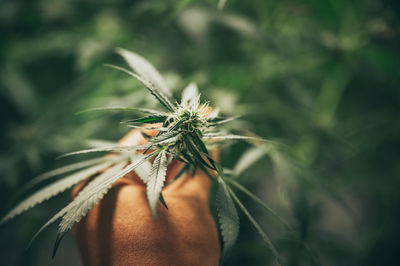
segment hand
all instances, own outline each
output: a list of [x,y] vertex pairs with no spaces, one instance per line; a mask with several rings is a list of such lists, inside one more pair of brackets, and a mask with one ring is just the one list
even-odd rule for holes
[[[199,171],[192,177],[190,173],[183,176],[176,181],[172,180],[180,169],[180,162],[174,161],[169,165],[167,173],[167,185],[163,190],[163,195],[168,207],[168,211],[159,201],[158,206],[158,219],[154,223],[146,197],[146,187],[138,177],[132,172],[116,182],[102,200],[91,209],[85,218],[74,227],[73,234],[78,244],[85,265],[93,266],[102,265],[188,265],[219,265],[220,247],[217,229],[209,208],[209,192],[211,181],[203,172]],[[120,145],[131,145],[138,141],[143,145],[146,141],[138,130],[133,130],[121,140]],[[88,181],[74,188],[73,197],[83,188]],[[155,135],[154,130],[145,133]]]

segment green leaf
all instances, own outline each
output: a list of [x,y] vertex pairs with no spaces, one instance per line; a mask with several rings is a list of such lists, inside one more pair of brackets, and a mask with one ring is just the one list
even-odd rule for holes
[[83,161],[65,166],[46,172],[30,180],[30,181],[23,185],[23,187],[15,194],[20,195],[21,195],[28,190],[33,187],[37,184],[52,178],[66,173],[71,172],[87,167],[91,166],[98,163],[102,161],[104,161],[104,157],[100,157],[102,158],[97,158],[89,160]]
[[167,116],[167,114],[166,113],[155,110],[145,108],[141,108],[121,107],[95,107],[97,108],[92,108],[80,111],[76,113],[77,115],[89,112],[109,111],[116,111],[133,112],[137,112],[144,113],[152,115]]
[[239,218],[236,209],[231,197],[228,192],[226,185],[221,178],[218,178],[218,187],[216,197],[216,201],[219,219],[218,219],[224,244],[223,255],[225,255],[232,247],[235,243],[237,239],[239,231]]
[[[81,200],[82,196],[80,196],[84,190],[88,190],[93,188],[97,184],[101,181],[112,176],[116,174],[126,165],[126,160],[116,165],[103,171],[100,175],[94,178],[77,196],[74,200],[62,209],[43,225],[36,233],[31,240],[29,246],[43,230],[51,224],[68,213],[73,214],[74,218],[73,222],[75,223],[80,221],[93,206],[104,196],[108,189],[99,192],[92,197],[85,198],[85,200]],[[55,251],[58,245],[56,240]],[[61,236],[64,232],[59,233]]]
[[21,202],[3,217],[0,223],[1,224],[14,217],[44,201],[62,192],[85,179],[97,173],[112,164],[112,161],[110,161],[102,164],[87,168],[76,173],[66,177],[51,184],[41,189],[30,196]]
[[181,133],[174,131],[170,131],[166,132],[158,132],[161,133],[157,136],[151,139],[150,142],[154,144],[159,144],[173,138],[178,136]]
[[215,162],[213,158],[212,159],[205,145],[202,140],[201,140],[197,134],[191,134],[192,138],[192,139],[194,143],[197,147],[200,147],[201,153],[203,153],[213,167],[215,170],[216,168],[216,167],[214,163]]
[[141,56],[137,54],[127,50],[118,47],[117,51],[125,60],[130,67],[140,76],[144,79],[149,81],[159,90],[167,96],[171,97],[171,93],[165,81],[162,76],[151,63]]
[[144,144],[144,145],[124,146],[117,146],[107,147],[88,149],[82,150],[69,153],[57,157],[58,159],[74,155],[90,153],[97,152],[130,152],[140,150],[145,150],[151,146],[150,144]]
[[237,135],[229,134],[231,135],[225,135],[211,134],[207,133],[209,134],[204,134],[203,138],[207,139],[224,140],[252,140],[265,142],[269,142],[271,141],[267,140],[260,138],[247,136]]
[[245,214],[256,229],[263,239],[268,245],[272,252],[275,256],[279,264],[282,265],[282,260],[279,254],[274,245],[268,236],[259,225],[255,220],[253,217],[239,199],[233,191],[228,187],[227,188],[227,189],[232,198],[240,208]]
[[136,119],[129,120],[122,122],[125,123],[162,123],[166,120],[167,116],[166,116],[150,115],[152,116],[148,116]]
[[218,2],[217,9],[221,11],[223,10],[227,1],[228,0],[219,0]]
[[215,168],[204,160],[196,146],[197,145],[194,145],[188,136],[182,135],[183,137],[184,142],[186,146],[190,152],[194,157],[193,158],[197,160],[197,161],[210,168],[211,169],[215,170]]
[[157,203],[159,199],[161,191],[165,181],[166,177],[167,165],[168,163],[165,149],[158,154],[153,163],[153,166],[151,170],[147,184],[147,197],[153,218],[155,220],[157,220]]
[[263,157],[268,151],[268,147],[266,147],[262,145],[263,146],[256,146],[249,149],[244,152],[237,162],[233,170],[233,171],[235,175],[239,175],[242,173],[257,161]]
[[233,121],[241,117],[242,116],[236,115],[238,116],[234,116],[226,118],[219,118],[221,117],[212,118],[207,120],[210,124],[212,126],[219,125]]
[[55,256],[59,246],[65,234],[65,233],[61,234],[57,234],[55,242],[52,253],[52,258],[53,260]]
[[170,111],[173,112],[176,110],[175,105],[171,103],[171,102],[161,91],[157,90],[151,82],[126,69],[117,66],[111,65],[104,65],[124,72],[140,81],[161,104]]
[[199,91],[197,86],[196,83],[192,82],[182,91],[181,106],[182,106],[186,108],[190,108],[191,109],[196,103],[197,100],[198,102]]
[[168,210],[168,207],[163,196],[162,192],[160,192],[159,200],[166,209]]
[[[92,203],[96,201],[100,196],[102,196],[111,188],[112,184],[132,171],[142,164],[156,155],[156,151],[146,156],[141,156],[140,159],[133,162],[120,171],[115,174],[108,174],[100,176],[96,178],[85,187],[77,196],[72,203],[74,208],[68,211],[63,218],[60,224],[59,229],[59,233],[62,233],[72,228],[73,224],[78,220],[85,216],[88,210],[88,205],[86,205],[87,202]],[[115,169],[118,169],[117,165]]]

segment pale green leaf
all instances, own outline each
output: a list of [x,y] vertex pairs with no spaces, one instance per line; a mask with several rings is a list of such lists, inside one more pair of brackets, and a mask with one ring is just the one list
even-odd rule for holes
[[42,202],[62,192],[85,179],[97,173],[110,165],[113,161],[108,161],[108,162],[85,169],[66,177],[51,184],[41,189],[30,196],[24,200],[15,207],[8,213],[4,217],[0,222],[1,224],[14,217]]
[[235,175],[239,175],[242,173],[257,161],[263,157],[268,151],[268,148],[264,146],[255,146],[245,151],[239,159],[234,168],[233,171]]
[[140,108],[122,107],[94,107],[96,108],[92,108],[80,111],[75,114],[80,114],[90,112],[109,111],[118,111],[133,112],[137,112],[144,113],[152,115],[167,115],[166,113],[155,110],[150,109],[146,108]]
[[219,0],[218,2],[217,9],[221,11],[223,10],[227,1],[228,0]]
[[86,146],[87,146],[91,148],[100,148],[113,146],[117,146],[119,144],[116,142],[107,140],[99,139],[89,139],[85,141]]
[[[84,216],[85,216],[89,209],[84,207],[80,209],[80,206],[84,206],[86,203],[84,202],[93,202],[100,197],[101,197],[111,188],[112,184],[132,171],[144,162],[148,160],[153,157],[156,153],[154,152],[148,155],[144,156],[142,155],[140,159],[133,162],[120,171],[117,171],[111,175],[106,174],[96,178],[85,187],[77,196],[73,201],[74,206],[76,206],[65,214],[59,226],[59,232],[60,234],[71,229],[74,223],[79,220]],[[116,171],[119,167],[115,167]]]
[[130,67],[140,76],[145,79],[151,82],[154,86],[165,94],[170,97],[171,93],[165,81],[161,75],[151,63],[141,56],[137,54],[127,50],[118,47],[117,51],[125,60]]
[[162,150],[155,159],[151,170],[147,184],[147,197],[153,218],[155,221],[157,218],[157,203],[163,186],[166,178],[167,165],[168,163],[165,150]]
[[81,169],[87,167],[91,166],[98,163],[102,161],[104,161],[104,157],[100,157],[102,158],[97,158],[76,163],[64,166],[44,173],[30,180],[30,181],[23,185],[23,186],[18,193],[18,194],[22,194],[24,190],[25,191],[39,183],[49,179],[63,174]]
[[199,92],[197,85],[193,82],[192,82],[182,91],[181,105],[186,108],[192,108],[197,100],[198,100]]
[[88,149],[77,151],[65,154],[58,157],[59,158],[61,158],[74,155],[90,153],[97,152],[130,152],[140,150],[145,150],[150,147],[149,143],[144,145],[124,146],[119,146],[105,147]]
[[[107,191],[99,191],[101,192],[96,194],[84,201],[79,198],[80,192],[78,195],[73,201],[62,209],[43,225],[32,238],[31,242],[47,227],[54,222],[63,216],[67,213],[74,213],[75,223],[80,221],[82,217],[84,217],[89,210],[102,198]],[[118,164],[106,170],[98,176],[93,179],[84,189],[87,187],[93,187],[95,183],[99,183],[99,181],[112,176],[118,173],[126,164],[125,160],[124,162]],[[81,205],[77,205],[78,202]]]
[[104,65],[124,72],[140,81],[150,92],[162,105],[170,111],[173,112],[176,110],[175,105],[171,103],[171,101],[159,90],[154,86],[154,84],[149,81],[130,71],[121,67],[112,65]]
[[269,140],[267,140],[260,138],[247,136],[237,135],[226,135],[208,134],[204,134],[203,138],[207,139],[222,140],[250,140],[261,141],[265,142]]

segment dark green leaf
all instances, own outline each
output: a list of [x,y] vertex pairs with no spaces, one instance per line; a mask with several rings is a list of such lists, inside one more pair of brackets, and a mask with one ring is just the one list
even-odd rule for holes
[[150,116],[143,117],[141,118],[124,121],[121,123],[163,123],[167,117],[167,116],[150,115]]
[[194,157],[194,159],[198,161],[211,169],[216,170],[216,168],[209,164],[204,160],[196,146],[190,141],[189,137],[182,135],[186,146],[190,152]]
[[231,197],[228,192],[226,185],[221,179],[219,179],[216,200],[217,207],[220,227],[224,245],[223,254],[224,255],[230,250],[235,243],[237,239],[239,231],[239,220],[235,205],[234,204]]

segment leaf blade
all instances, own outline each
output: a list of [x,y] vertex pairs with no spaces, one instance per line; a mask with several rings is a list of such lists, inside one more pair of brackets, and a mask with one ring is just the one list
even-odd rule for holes
[[181,100],[181,105],[184,107],[188,108],[192,108],[197,100],[199,95],[199,90],[196,83],[192,82],[183,90]]
[[130,67],[143,78],[150,81],[152,83],[161,91],[165,94],[170,97],[171,93],[164,79],[160,73],[156,69],[152,64],[143,57],[135,53],[122,48],[118,48],[117,53],[121,55]]
[[78,115],[85,113],[92,112],[111,111],[118,111],[137,112],[144,113],[152,115],[167,115],[166,113],[151,109],[145,108],[140,108],[122,107],[93,107],[95,108],[91,108],[80,111],[75,114]]
[[163,186],[166,178],[167,164],[166,150],[162,150],[158,155],[153,162],[153,166],[150,173],[149,179],[147,183],[147,187],[146,191],[147,193],[147,197],[152,215],[154,220],[157,221],[157,205],[160,195]]
[[120,71],[124,72],[140,81],[150,92],[162,105],[170,111],[173,112],[176,110],[175,105],[171,103],[171,102],[161,91],[157,90],[151,82],[128,70],[121,67],[116,66],[112,65],[105,65],[105,66],[116,69]]
[[72,152],[62,155],[56,158],[58,159],[70,156],[82,154],[97,152],[128,152],[147,149],[150,145],[146,144],[142,145],[126,146],[117,146],[105,147],[88,149]]
[[220,227],[223,240],[224,244],[223,255],[225,255],[232,248],[236,241],[239,233],[239,218],[237,213],[236,208],[228,191],[224,182],[219,178],[216,200]]
[[62,192],[85,179],[86,178],[96,173],[109,166],[112,162],[105,162],[105,163],[88,168],[71,175],[55,182],[51,184],[36,192],[21,202],[5,215],[0,222],[2,224],[12,218],[20,214],[50,198]]

